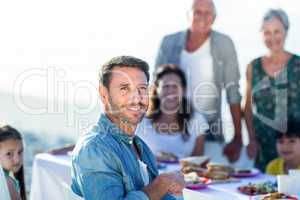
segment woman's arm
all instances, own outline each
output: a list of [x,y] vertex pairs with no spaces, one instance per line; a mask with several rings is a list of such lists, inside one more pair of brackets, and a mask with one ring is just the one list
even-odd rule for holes
[[253,123],[252,103],[252,66],[250,63],[247,68],[246,81],[247,79],[246,88],[246,100],[244,108],[244,116],[246,123],[247,128],[248,130],[249,140],[249,144],[247,147],[247,151],[250,158],[254,158],[256,155],[257,151],[257,147],[256,143],[255,134]]
[[205,134],[200,134],[196,139],[196,143],[193,150],[192,155],[192,156],[196,156],[203,155],[204,151],[204,150]]
[[192,152],[191,156],[196,156],[203,155],[204,151],[204,146],[206,134],[209,129],[210,128],[208,123],[207,120],[204,115],[195,111],[192,118],[190,120],[188,126],[188,130],[190,134],[195,134],[196,139],[193,151]]

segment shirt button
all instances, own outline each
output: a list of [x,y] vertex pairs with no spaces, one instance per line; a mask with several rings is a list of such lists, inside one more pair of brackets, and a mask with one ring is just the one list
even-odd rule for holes
[[131,140],[129,140],[129,144],[132,144],[134,142]]

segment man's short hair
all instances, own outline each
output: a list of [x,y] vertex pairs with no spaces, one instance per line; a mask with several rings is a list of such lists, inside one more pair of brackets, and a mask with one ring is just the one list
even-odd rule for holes
[[111,73],[114,67],[130,67],[138,69],[145,73],[148,82],[149,80],[149,65],[144,61],[138,58],[131,56],[116,56],[118,57],[114,57],[104,64],[101,68],[99,74],[99,83],[108,88],[111,78],[112,73]]

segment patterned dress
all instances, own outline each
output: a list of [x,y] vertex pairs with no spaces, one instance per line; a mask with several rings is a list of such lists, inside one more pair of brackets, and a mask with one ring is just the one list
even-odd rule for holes
[[255,166],[264,172],[267,165],[270,161],[277,157],[275,133],[280,132],[285,132],[287,128],[287,124],[288,120],[300,120],[300,57],[296,55],[292,55],[284,68],[274,77],[268,75],[263,68],[262,63],[262,57],[258,58],[252,61],[252,101],[253,121],[256,138],[261,148],[255,160]]

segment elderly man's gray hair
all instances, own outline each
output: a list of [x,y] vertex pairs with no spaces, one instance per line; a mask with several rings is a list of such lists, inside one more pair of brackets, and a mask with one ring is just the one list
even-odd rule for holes
[[216,18],[217,14],[217,12],[215,4],[213,0],[211,0],[211,3],[213,11],[213,15],[214,19]]
[[[217,14],[217,12],[215,4],[213,0],[209,0],[209,1],[211,4],[211,6],[213,11],[213,15],[214,19],[216,18]],[[198,0],[194,0],[190,1],[192,2],[192,8],[194,5],[194,3]]]
[[268,10],[266,14],[265,14],[263,19],[263,23],[270,20],[274,18],[278,19],[282,24],[286,32],[288,31],[289,27],[289,20],[287,14],[281,9],[272,9]]

